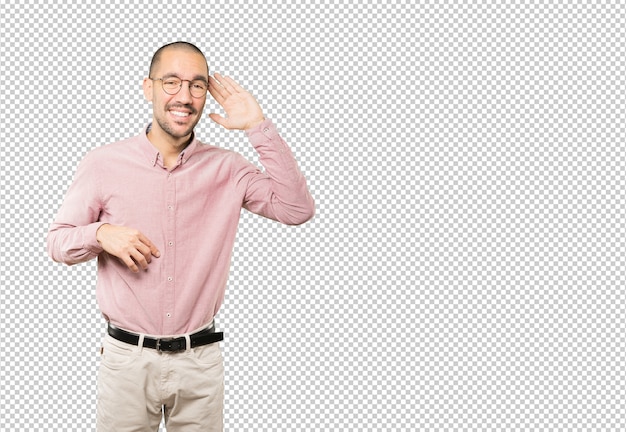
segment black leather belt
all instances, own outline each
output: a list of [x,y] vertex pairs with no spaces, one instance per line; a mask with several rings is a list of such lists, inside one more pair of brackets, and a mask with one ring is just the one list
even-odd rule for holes
[[[159,351],[172,352],[186,350],[186,337],[168,338],[156,338],[144,337],[143,343],[143,347],[154,349]],[[223,340],[223,332],[216,332],[213,326],[190,335],[191,348],[218,342]],[[140,337],[138,334],[125,331],[109,324],[108,327],[108,334],[115,339],[133,345],[138,345]]]

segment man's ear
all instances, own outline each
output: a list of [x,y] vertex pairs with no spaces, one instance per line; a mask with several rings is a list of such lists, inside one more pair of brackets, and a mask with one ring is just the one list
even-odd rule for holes
[[147,101],[151,102],[153,98],[153,82],[150,78],[145,78],[143,81],[143,90],[144,96]]

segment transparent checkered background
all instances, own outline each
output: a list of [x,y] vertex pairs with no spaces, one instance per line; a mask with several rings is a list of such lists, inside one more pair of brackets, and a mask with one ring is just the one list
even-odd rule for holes
[[[618,430],[626,428],[626,349],[625,238],[626,12],[622,2],[576,1],[418,1],[216,2],[191,0],[167,6],[149,2],[65,2],[8,0],[0,14],[2,186],[1,430],[90,431],[94,425],[98,350],[104,326],[94,299],[95,263],[67,267],[52,262],[45,253],[45,235],[81,157],[92,148],[136,134],[151,116],[140,86],[155,48],[178,39],[193,41],[206,52],[211,69],[234,77],[253,92],[296,153],[317,203],[317,217],[301,227],[288,227],[243,213],[225,303],[218,316],[226,369],[225,427],[227,431]],[[242,133],[224,131],[205,118],[196,129],[200,138],[258,159]],[[219,109],[209,102],[207,112]]]

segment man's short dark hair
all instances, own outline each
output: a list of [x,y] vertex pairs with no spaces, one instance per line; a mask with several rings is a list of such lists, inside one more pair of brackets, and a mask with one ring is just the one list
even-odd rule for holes
[[[152,58],[149,70],[149,77],[152,78],[152,72],[157,66],[160,61],[162,55],[165,50],[170,49],[177,49],[189,51],[197,53],[203,56],[206,63],[206,58],[203,53],[198,47],[191,43],[183,41],[177,41],[165,45],[159,48],[154,54]],[[207,74],[209,69],[207,64]]]

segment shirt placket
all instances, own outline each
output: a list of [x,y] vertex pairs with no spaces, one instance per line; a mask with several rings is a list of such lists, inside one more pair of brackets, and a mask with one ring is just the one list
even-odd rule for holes
[[163,334],[173,334],[175,331],[175,289],[176,285],[175,268],[176,257],[175,253],[176,237],[176,176],[171,172],[167,175],[165,209],[167,215],[166,228],[165,279],[165,292],[163,306]]

